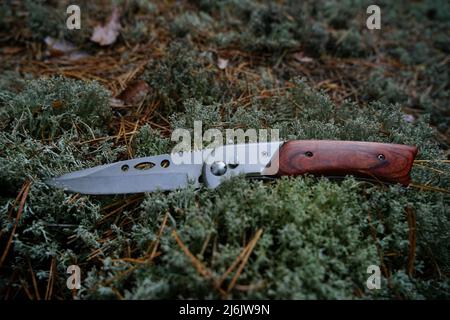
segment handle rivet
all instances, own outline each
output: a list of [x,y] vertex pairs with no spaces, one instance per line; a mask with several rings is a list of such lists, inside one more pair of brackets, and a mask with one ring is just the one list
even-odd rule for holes
[[313,155],[314,154],[310,151],[306,151],[308,152],[305,152],[305,156],[308,157],[312,157]]
[[385,156],[383,154],[379,154],[378,157],[379,160],[385,160]]
[[222,161],[217,161],[213,163],[210,168],[212,173],[217,176],[221,176],[225,174],[227,170],[227,168],[226,164]]

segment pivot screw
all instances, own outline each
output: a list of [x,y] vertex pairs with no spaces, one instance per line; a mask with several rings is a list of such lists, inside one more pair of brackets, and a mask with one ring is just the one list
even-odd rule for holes
[[227,170],[227,168],[226,164],[222,161],[217,161],[212,164],[210,168],[212,173],[217,176],[221,176],[225,174]]

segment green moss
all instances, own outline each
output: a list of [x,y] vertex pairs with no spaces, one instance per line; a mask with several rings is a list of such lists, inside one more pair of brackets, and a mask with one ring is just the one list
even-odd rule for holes
[[26,0],[25,5],[28,14],[27,17],[27,23],[29,30],[31,30],[33,37],[41,40],[48,36],[57,38],[62,35],[65,24],[64,17],[62,13],[55,8],[51,6],[45,5],[44,1]]
[[277,6],[269,6],[256,9],[251,14],[248,23],[248,29],[242,34],[241,39],[242,44],[250,50],[255,51],[263,51],[278,52],[280,53],[285,50],[298,47],[299,43],[294,37],[295,24],[289,21],[285,13],[280,9]]
[[2,124],[3,128],[16,128],[22,132],[28,133],[35,138],[53,138],[70,131],[82,136],[94,136],[101,132],[106,132],[111,113],[109,102],[110,93],[96,82],[86,82],[60,77],[54,77],[47,79],[42,79],[29,81],[24,90],[7,101],[5,106],[1,111]]
[[151,62],[146,68],[143,78],[156,92],[163,105],[164,112],[168,114],[180,110],[183,101],[190,98],[194,98],[206,103],[211,103],[215,101],[221,101],[223,96],[227,90],[224,84],[215,80],[215,71],[205,68],[208,63],[208,59],[200,57],[200,53],[193,50],[189,50],[189,43],[175,42],[168,49],[168,55],[162,60]]
[[[13,207],[14,199],[25,181],[31,181],[31,186],[26,203],[17,226],[17,230],[11,250],[12,254],[3,268],[2,277],[8,287],[13,285],[7,275],[14,272],[25,273],[24,266],[31,263],[39,281],[45,281],[48,277],[48,267],[52,258],[57,259],[57,274],[64,274],[67,266],[82,260],[85,255],[81,253],[86,250],[92,244],[83,239],[73,244],[67,244],[67,237],[71,235],[78,230],[90,229],[101,219],[100,208],[100,201],[84,196],[74,199],[72,194],[67,194],[62,190],[55,190],[44,183],[46,179],[74,170],[116,160],[119,149],[112,148],[110,143],[106,143],[97,149],[76,146],[73,137],[67,136],[49,144],[44,144],[24,134],[0,132],[0,211],[1,231],[9,234],[12,230],[14,223],[10,216]],[[0,291],[2,295],[6,285]]]
[[343,31],[339,31],[334,34],[331,43],[329,43],[329,46],[336,56],[343,57],[360,57],[368,54],[369,50],[368,47],[369,43],[369,39],[364,37],[358,30],[353,28]]
[[305,47],[311,54],[315,56],[319,56],[325,53],[327,44],[329,40],[329,34],[326,30],[324,24],[316,22],[309,25],[305,25],[301,34],[301,38],[303,41]]
[[135,156],[140,157],[156,155],[165,153],[169,152],[170,139],[162,137],[161,131],[152,129],[149,125],[144,125],[135,136],[134,141]]
[[395,79],[385,76],[385,70],[380,68],[372,71],[369,77],[365,86],[365,98],[370,101],[377,100],[386,103],[398,103],[402,104],[407,102],[407,96],[404,89],[397,83]]
[[170,31],[180,38],[188,34],[197,35],[205,32],[210,30],[212,22],[212,18],[208,14],[204,12],[197,13],[193,12],[186,12],[176,17],[177,18],[170,24]]
[[[359,202],[354,192],[347,192],[358,186],[354,180],[348,180],[342,185],[330,183],[324,180],[317,183],[310,179],[284,179],[271,186],[236,179],[221,186],[219,190],[211,192],[204,190],[197,196],[192,190],[182,191],[168,198],[160,194],[150,195],[142,205],[142,213],[152,219],[161,219],[154,212],[162,210],[154,205],[161,203],[178,208],[182,214],[174,215],[178,232],[193,253],[198,255],[206,238],[210,233],[214,239],[200,258],[213,272],[217,277],[221,275],[242,249],[241,239],[251,237],[259,228],[263,228],[263,234],[254,251],[254,257],[240,278],[242,282],[250,284],[263,283],[264,289],[244,293],[234,292],[232,298],[304,298],[345,297],[351,295],[354,285],[358,286],[364,275],[364,264],[368,261],[377,262],[376,249],[372,244],[361,241],[358,226],[364,224],[366,217],[359,214]],[[218,293],[211,289],[211,284],[200,278],[167,231],[162,240],[164,255],[164,263],[152,269],[142,269],[138,271],[135,287],[128,295],[134,298],[156,298],[219,297]],[[340,251],[334,247],[339,243],[344,243],[350,247],[353,254],[348,256],[347,249]],[[162,268],[169,268],[171,276],[165,279],[159,276],[164,272]],[[188,287],[173,287],[173,283],[182,283]],[[198,292],[194,297],[191,292]],[[348,277],[347,282],[341,280]],[[355,270],[354,276],[349,275]]]

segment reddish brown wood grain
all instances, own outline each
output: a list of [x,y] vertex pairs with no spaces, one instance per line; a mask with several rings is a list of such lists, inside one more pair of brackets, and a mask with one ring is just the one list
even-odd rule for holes
[[417,147],[405,145],[368,142],[346,141],[316,140],[297,140],[284,143],[279,150],[278,169],[277,175],[281,176],[284,175],[295,176],[308,173],[316,175],[337,176],[353,175],[361,177],[367,177],[386,182],[400,183],[407,186],[411,181],[410,173],[414,159],[417,153]]

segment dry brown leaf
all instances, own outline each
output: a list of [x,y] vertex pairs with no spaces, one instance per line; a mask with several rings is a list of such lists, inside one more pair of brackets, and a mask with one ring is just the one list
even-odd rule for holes
[[121,28],[120,21],[120,8],[115,7],[112,12],[106,24],[104,25],[98,24],[94,29],[90,40],[97,43],[102,46],[112,45],[116,40],[119,34]]
[[138,80],[133,82],[129,84],[125,90],[121,92],[119,96],[117,98],[123,101],[125,104],[130,105],[136,105],[140,103],[150,91],[150,87],[146,82],[142,80]]

